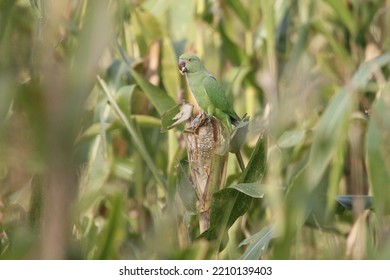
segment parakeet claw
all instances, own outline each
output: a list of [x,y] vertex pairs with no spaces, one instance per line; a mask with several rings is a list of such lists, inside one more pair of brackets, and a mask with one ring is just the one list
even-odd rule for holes
[[200,113],[192,120],[190,126],[184,130],[186,131],[184,132],[193,133],[194,133],[202,126],[208,121],[210,121],[207,114],[205,113]]
[[195,132],[200,126],[202,126],[204,124],[207,118],[208,117],[204,114],[202,113],[200,114],[199,114],[192,120],[191,124],[192,130],[193,128]]

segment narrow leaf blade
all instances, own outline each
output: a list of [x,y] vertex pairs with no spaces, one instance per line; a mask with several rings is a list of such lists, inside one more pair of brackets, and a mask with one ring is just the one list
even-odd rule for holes
[[261,198],[264,196],[266,189],[266,185],[261,185],[257,183],[243,183],[235,185],[229,187],[235,189],[242,193],[254,198]]
[[164,114],[167,111],[176,105],[173,99],[162,90],[159,88],[153,85],[147,81],[139,74],[134,70],[130,68],[129,69],[129,70],[132,76],[139,86],[149,99],[150,101],[156,109],[160,116]]

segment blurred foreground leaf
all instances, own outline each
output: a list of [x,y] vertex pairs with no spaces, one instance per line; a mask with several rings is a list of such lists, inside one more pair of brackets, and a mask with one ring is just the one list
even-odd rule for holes
[[332,7],[334,11],[339,17],[338,17],[344,24],[353,35],[357,34],[356,33],[356,26],[354,18],[345,2],[336,0],[328,0],[324,1],[326,2]]
[[127,118],[120,109],[115,100],[112,96],[105,82],[98,76],[98,80],[104,91],[111,105],[123,123],[130,134],[134,142],[143,158],[147,164],[153,175],[156,181],[162,186],[166,189],[166,183],[163,177],[160,175],[158,170],[148,152],[144,144],[140,139],[135,128],[131,125]]
[[348,126],[349,118],[353,108],[353,101],[354,95],[341,89],[334,97],[322,116],[316,128],[310,155],[308,166],[308,180],[309,188],[314,188],[319,182],[336,151],[339,144],[346,140],[347,126]]
[[[390,53],[387,53],[361,65],[352,78],[352,87],[347,87],[340,89],[332,99],[321,118],[316,128],[308,166],[308,183],[311,187],[315,187],[318,183],[336,152],[339,145],[346,140],[347,132],[347,128],[351,114],[356,105],[356,90],[361,90],[366,87],[369,80],[374,72],[390,62]],[[382,112],[385,112],[383,107]]]
[[274,229],[274,225],[269,225],[264,228],[260,231],[247,238],[240,243],[239,246],[249,245],[244,253],[241,257],[241,259],[246,260],[258,260],[266,251],[271,240],[271,239],[275,237]]
[[377,210],[386,214],[390,214],[390,145],[390,99],[389,95],[390,86],[389,82],[384,90],[381,92],[381,96],[374,102],[372,109],[372,114],[368,124],[366,139],[366,146],[368,165],[369,178],[373,193],[375,197],[375,202]]
[[296,146],[298,144],[304,139],[305,135],[305,131],[299,130],[294,130],[290,131],[287,131],[282,134],[279,138],[277,142],[277,145],[281,148],[288,148]]

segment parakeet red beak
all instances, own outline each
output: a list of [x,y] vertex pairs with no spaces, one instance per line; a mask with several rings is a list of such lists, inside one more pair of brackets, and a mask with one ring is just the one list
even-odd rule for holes
[[186,64],[184,60],[179,60],[178,66],[179,68],[180,73],[183,75],[187,72]]

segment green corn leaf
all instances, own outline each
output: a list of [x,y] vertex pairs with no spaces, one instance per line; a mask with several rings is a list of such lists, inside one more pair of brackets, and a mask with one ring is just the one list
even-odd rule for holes
[[[253,198],[243,192],[245,185],[240,185],[238,189],[232,188],[225,188],[215,193],[212,198],[210,220],[210,228],[200,235],[199,238],[205,238],[209,240],[215,239],[219,237],[221,240],[222,236],[220,233],[231,227],[235,220],[244,214],[249,208]],[[250,158],[249,162],[240,179],[240,183],[252,183],[259,182],[263,177],[265,171],[266,165],[265,145],[263,137],[261,135]],[[256,196],[260,195],[257,191]]]
[[264,195],[266,191],[267,186],[256,183],[240,183],[242,184],[233,185],[229,187],[237,190],[253,198],[263,198]]
[[241,259],[246,260],[258,260],[264,253],[267,250],[270,240],[275,237],[274,228],[274,226],[270,225],[264,228],[260,231],[247,238],[240,243],[239,246],[249,245],[244,253],[241,257]]
[[129,69],[129,70],[132,76],[135,80],[139,86],[149,99],[160,115],[161,116],[162,115],[167,111],[176,105],[173,99],[162,90],[159,88],[153,85],[147,81],[139,74],[134,70],[130,68]]

